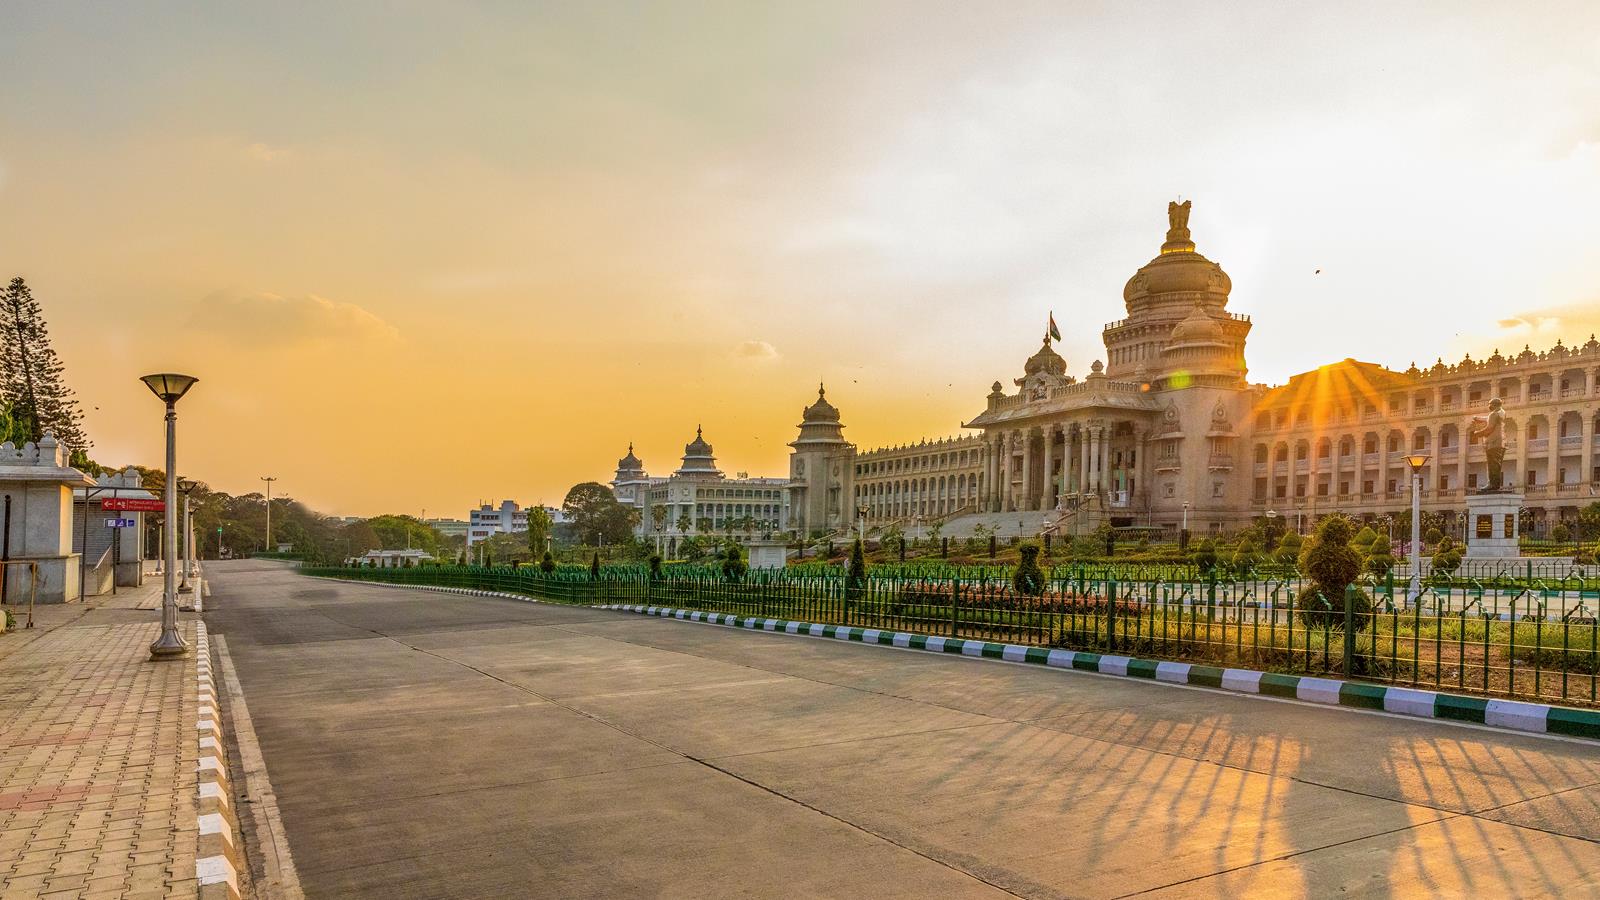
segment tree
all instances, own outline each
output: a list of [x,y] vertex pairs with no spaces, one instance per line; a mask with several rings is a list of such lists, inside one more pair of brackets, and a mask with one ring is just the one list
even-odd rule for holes
[[740,579],[747,570],[747,565],[744,561],[740,545],[736,542],[729,541],[722,556],[721,567],[724,577],[731,581]]
[[571,488],[563,501],[562,510],[573,523],[581,543],[598,546],[602,542],[616,544],[625,542],[629,538],[638,511],[617,501],[610,488],[596,482],[584,482]]
[[548,540],[550,538],[553,521],[548,511],[540,504],[527,509],[527,541],[530,551],[535,554],[543,553],[546,549]]
[[53,350],[39,304],[22,278],[14,277],[0,299],[0,307],[3,311],[3,337],[0,341],[0,365],[3,369],[3,398],[12,414],[26,424],[29,439],[37,443],[47,431],[75,452],[84,453],[92,446],[82,428],[83,415],[72,392],[63,382],[64,367]]
[[861,599],[865,595],[866,579],[866,571],[864,549],[859,537],[853,542],[850,558],[846,583],[846,598],[853,601]]

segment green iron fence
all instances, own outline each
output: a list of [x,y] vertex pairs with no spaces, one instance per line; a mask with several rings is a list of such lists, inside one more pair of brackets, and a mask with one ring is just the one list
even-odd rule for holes
[[1305,590],[1297,576],[1239,581],[1120,581],[1091,570],[1056,568],[1041,595],[1018,594],[1007,578],[870,576],[858,583],[839,575],[757,573],[731,580],[716,570],[668,568],[654,578],[646,567],[612,566],[595,579],[585,570],[566,569],[547,574],[531,568],[428,567],[391,569],[307,568],[307,574],[348,579],[500,591],[569,604],[642,604],[891,630],[1274,671],[1355,678],[1409,686],[1550,701],[1596,704],[1600,685],[1599,594],[1574,581],[1507,587],[1471,579],[1425,584],[1416,596],[1393,577],[1353,588],[1340,598]]

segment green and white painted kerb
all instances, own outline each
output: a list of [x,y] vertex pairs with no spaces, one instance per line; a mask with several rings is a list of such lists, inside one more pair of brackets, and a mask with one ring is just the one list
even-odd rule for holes
[[[940,637],[891,630],[831,625],[648,605],[604,604],[589,608],[623,611],[692,622],[938,652],[1194,686],[1426,718],[1452,720],[1527,732],[1552,734],[1600,740],[1600,711],[1456,694],[1319,677],[1301,676],[1059,649]],[[543,602],[517,593],[429,585],[364,582],[369,584],[537,602]]]
[[1253,694],[1427,718],[1453,720],[1522,731],[1600,739],[1600,712],[1520,701],[1457,695],[1418,689],[1276,673],[1058,649],[932,636],[891,630],[821,624],[653,606],[612,604],[593,607],[733,627],[963,655]]

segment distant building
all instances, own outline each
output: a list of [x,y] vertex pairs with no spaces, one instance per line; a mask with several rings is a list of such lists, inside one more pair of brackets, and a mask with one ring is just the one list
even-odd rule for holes
[[415,566],[434,557],[419,549],[375,550],[368,551],[365,555],[348,559],[347,563],[366,567],[385,568]]
[[444,537],[466,537],[470,526],[467,520],[448,518],[434,518],[423,520],[425,524],[440,532]]
[[680,538],[708,534],[776,533],[785,530],[787,518],[784,495],[789,480],[782,478],[727,478],[717,465],[712,446],[704,440],[702,430],[697,428],[696,438],[686,446],[679,468],[668,477],[650,477],[632,450],[619,463],[612,487],[619,501],[641,511],[635,534],[664,540],[670,553]]
[[[465,534],[468,546],[497,534],[522,533],[528,531],[527,512],[513,500],[503,500],[497,506],[484,504],[469,513],[469,520],[461,533]],[[543,506],[553,525],[564,525],[569,520],[558,507]]]

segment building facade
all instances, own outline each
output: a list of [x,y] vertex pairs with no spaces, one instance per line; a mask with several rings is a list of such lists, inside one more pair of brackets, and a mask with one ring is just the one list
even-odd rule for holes
[[727,477],[717,466],[713,449],[698,427],[695,439],[686,444],[679,468],[668,477],[650,477],[630,444],[628,455],[621,459],[610,487],[619,501],[640,511],[636,535],[660,541],[663,551],[673,552],[681,539],[693,536],[784,532],[788,526],[784,495],[788,480],[780,478]]
[[1009,387],[997,380],[962,436],[862,450],[844,438],[844,419],[823,392],[802,413],[786,479],[725,480],[701,437],[686,447],[683,466],[669,478],[650,478],[631,451],[619,464],[613,488],[642,511],[641,533],[684,534],[723,530],[727,521],[749,515],[800,536],[846,533],[863,513],[869,528],[949,523],[946,534],[961,534],[959,523],[988,525],[1003,533],[1085,533],[1104,523],[1174,535],[1182,529],[1212,534],[1275,516],[1300,528],[1334,510],[1366,518],[1398,517],[1410,509],[1410,455],[1428,456],[1421,470],[1424,509],[1459,516],[1467,493],[1487,483],[1485,452],[1468,433],[1495,396],[1505,402],[1506,481],[1524,492],[1531,534],[1576,517],[1578,509],[1600,498],[1600,341],[1535,351],[1399,371],[1349,358],[1294,376],[1281,387],[1250,383],[1245,362],[1251,318],[1228,309],[1231,280],[1221,266],[1198,253],[1188,225],[1191,204],[1168,204],[1168,230],[1156,256],[1134,273],[1122,289],[1126,316],[1102,328],[1105,356],[1076,376],[1046,336]]

